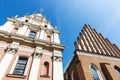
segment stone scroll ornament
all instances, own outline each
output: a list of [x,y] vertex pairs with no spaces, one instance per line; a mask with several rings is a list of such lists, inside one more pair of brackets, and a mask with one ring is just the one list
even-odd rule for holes
[[9,46],[6,52],[6,53],[13,54],[17,52],[17,49],[15,48],[11,48]]

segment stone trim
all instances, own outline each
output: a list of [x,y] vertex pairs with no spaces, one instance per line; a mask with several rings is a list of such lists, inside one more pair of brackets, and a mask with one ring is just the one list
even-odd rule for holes
[[120,61],[120,58],[116,57],[108,56],[103,55],[95,54],[88,52],[80,51],[76,51],[76,53],[81,55],[90,56],[94,57],[107,59],[112,60]]
[[55,56],[50,57],[55,61],[62,62],[63,58],[64,57]]
[[40,53],[34,52],[33,57],[36,58],[42,58],[40,57],[44,54],[42,53]]
[[20,76],[22,75],[18,75],[10,74],[5,75],[8,77],[16,78],[20,78],[25,79],[26,77],[26,75]]
[[14,48],[8,47],[6,53],[11,54],[15,54],[16,53],[18,49],[16,48]]
[[40,75],[40,77],[46,78],[50,78],[50,76],[46,75]]
[[[49,43],[46,41],[39,39],[31,39],[25,36],[24,36],[17,34],[10,34],[5,31],[6,32],[2,31],[2,34],[5,34],[3,35],[1,35],[1,31],[0,32],[0,36],[3,36],[1,37],[6,38],[11,40],[15,40],[20,42],[24,42],[27,43],[25,42],[30,43],[34,45],[42,45],[48,47],[50,47],[62,50],[65,48],[65,45],[60,44],[56,43]],[[4,32],[5,33],[3,33],[3,32]],[[7,34],[7,35],[6,36],[6,34]]]
[[7,20],[10,21],[15,22],[13,23],[18,23],[24,25],[26,25],[31,28],[32,27],[33,29],[33,25],[35,29],[36,28],[40,30],[40,29],[47,30],[52,30],[52,32],[59,33],[60,33],[57,29],[53,28],[54,29],[49,29],[42,26],[39,26],[34,24],[28,23],[23,21],[23,22],[16,19],[18,18],[9,18],[8,16]]

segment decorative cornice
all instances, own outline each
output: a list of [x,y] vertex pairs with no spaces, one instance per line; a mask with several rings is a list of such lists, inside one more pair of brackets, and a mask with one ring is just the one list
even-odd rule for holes
[[48,47],[52,47],[54,49],[58,49],[63,50],[65,47],[66,46],[61,44],[55,43],[49,43],[46,41],[39,39],[33,39],[29,38],[26,36],[21,35],[17,34],[8,33],[7,31],[1,31],[0,29],[0,37],[11,40],[12,42],[14,40],[20,42],[30,43],[34,45],[40,45]]
[[19,75],[10,74],[9,73],[5,76],[15,78],[20,78],[25,79],[26,77],[26,75],[21,75],[23,76]]
[[60,33],[57,29],[53,28],[54,29],[49,29],[41,25],[40,26],[26,22],[17,20],[17,18],[9,18],[8,16],[7,20],[12,22],[17,23],[24,25],[26,25],[30,28],[37,30],[41,30],[39,29],[45,30],[49,30],[55,33]]
[[79,55],[81,55],[90,56],[98,58],[102,58],[112,60],[120,61],[120,58],[118,57],[109,56],[97,54],[89,52],[87,52],[78,50],[74,52]]

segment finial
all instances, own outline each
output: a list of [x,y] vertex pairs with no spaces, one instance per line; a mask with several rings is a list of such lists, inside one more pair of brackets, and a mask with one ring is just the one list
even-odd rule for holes
[[34,14],[36,14],[35,10],[33,13]]
[[24,15],[26,17],[30,14],[28,13]]
[[56,25],[55,28],[56,29],[58,29]]
[[40,12],[41,15],[43,10],[43,9],[41,7]]
[[48,23],[51,24],[51,22],[52,21],[48,20]]
[[17,15],[14,17],[17,18],[19,16]]

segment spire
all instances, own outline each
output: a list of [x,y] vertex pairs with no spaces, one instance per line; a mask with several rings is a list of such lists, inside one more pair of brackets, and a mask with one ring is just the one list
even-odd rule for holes
[[43,10],[43,9],[41,7],[40,12],[41,15]]
[[85,24],[81,32],[78,37],[77,41],[75,42],[75,46],[77,50],[86,51],[87,52],[91,52],[95,54],[105,55],[110,56],[116,57],[120,57],[120,51],[118,47],[112,44],[109,40],[105,38],[99,33],[98,34],[96,30],[91,28],[90,25],[86,24]]

